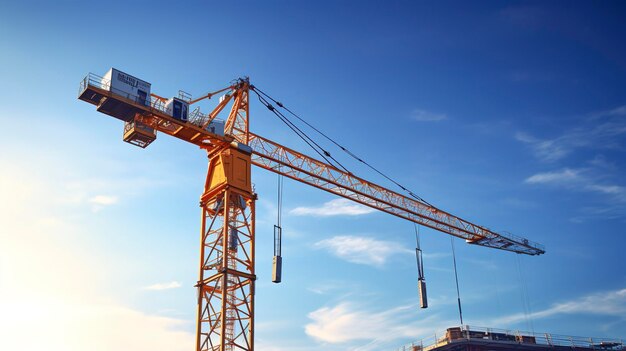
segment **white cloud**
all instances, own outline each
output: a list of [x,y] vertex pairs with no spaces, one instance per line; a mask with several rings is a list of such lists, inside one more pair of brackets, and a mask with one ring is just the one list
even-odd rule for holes
[[622,105],[622,106],[617,107],[610,110],[597,112],[597,113],[592,114],[592,118],[602,118],[608,116],[626,116],[626,105]]
[[[0,235],[0,312],[0,327],[3,336],[0,340],[0,350],[26,350],[76,351],[88,349],[98,351],[121,349],[148,350],[190,350],[193,346],[193,334],[184,330],[191,328],[191,322],[148,314],[120,304],[101,292],[105,290],[93,272],[101,272],[102,268],[91,263],[99,255],[74,248],[71,244],[80,232],[88,232],[78,227],[69,225],[61,218],[53,217],[27,224],[17,215],[14,220],[0,214],[4,228]],[[46,328],[37,328],[37,338],[32,337],[34,320]],[[42,269],[59,274],[41,274]],[[30,207],[38,214],[39,209]],[[58,279],[60,273],[64,279]]]
[[375,212],[376,210],[354,202],[350,200],[341,198],[329,201],[318,207],[297,207],[291,210],[289,214],[298,215],[327,216],[347,215],[352,216],[361,215]]
[[[584,192],[599,195],[580,209],[581,214],[569,220],[580,223],[584,218],[615,219],[626,216],[626,185],[622,184],[623,179],[621,170],[616,163],[608,159],[603,153],[599,153],[579,167],[566,168],[535,174],[525,179],[525,183],[536,185],[546,185],[558,187],[577,192]],[[610,154],[620,155],[626,148],[626,104],[612,109],[589,114],[585,118],[578,118],[579,124],[575,127],[566,129],[554,138],[541,139],[519,131],[515,136],[517,140],[529,145],[536,157],[545,162],[555,162],[560,161],[579,150],[594,151],[611,150]]]
[[626,187],[619,185],[605,183],[590,175],[590,170],[582,169],[572,169],[566,168],[558,171],[538,173],[527,178],[525,182],[529,184],[534,184],[551,185],[568,188],[577,191],[582,191],[596,193],[610,197],[615,203],[626,203]]
[[411,114],[411,118],[417,121],[429,122],[440,121],[447,119],[447,115],[442,113],[436,113],[427,111],[420,109],[414,109]]
[[[192,349],[194,339],[192,333],[183,330],[189,326],[190,322],[147,314],[113,303],[83,297],[82,301],[67,298],[51,297],[44,293],[37,294],[21,294],[17,296],[4,296],[0,304],[0,328],[3,332],[0,341],[0,349],[33,351],[38,350],[65,351],[92,350],[96,351],[119,350],[183,351]],[[37,337],[33,337],[33,323],[46,327],[36,328]]]
[[530,176],[524,181],[531,184],[535,184],[558,183],[556,184],[570,183],[580,179],[579,175],[580,171],[566,168],[560,171],[540,173]]
[[[52,172],[41,176],[36,168],[19,167],[9,162],[0,176],[0,244],[0,331],[0,350],[25,350],[78,351],[87,349],[96,351],[115,350],[188,350],[194,347],[193,322],[145,313],[116,301],[109,292],[112,287],[111,281],[103,282],[114,276],[108,266],[100,263],[106,262],[101,251],[92,251],[99,246],[88,241],[94,225],[93,216],[79,211],[90,196],[70,196],[81,201],[67,201],[66,188],[59,181],[62,177]],[[114,254],[116,262],[130,259],[120,254]],[[33,338],[33,329],[38,336]]]
[[[626,287],[625,289],[615,290],[592,294],[568,301],[557,303],[546,309],[532,313],[528,317],[535,319],[547,318],[559,315],[580,314],[601,315],[618,317],[626,320]],[[523,321],[527,318],[524,314],[520,313],[504,317],[498,318],[491,324],[496,325],[512,324]]]
[[357,236],[335,236],[335,237],[317,242],[314,246],[317,248],[325,249],[334,255],[342,259],[352,263],[376,266],[383,266],[391,256],[398,254],[413,254],[412,250],[407,249],[398,243],[394,242],[377,240],[372,238]]
[[560,159],[569,154],[571,150],[557,139],[553,140],[541,140],[533,137],[527,134],[522,132],[517,132],[515,138],[519,141],[530,144],[536,156],[541,159],[545,161],[550,162]]
[[[364,307],[348,301],[342,301],[332,306],[327,306],[314,310],[307,315],[310,321],[305,327],[306,334],[323,343],[329,345],[328,349],[358,350],[363,351],[387,349],[392,349],[404,340],[412,341],[419,337],[427,337],[443,331],[447,328],[458,324],[458,319],[451,320],[443,318],[437,314],[429,314],[425,318],[416,305],[410,304],[387,309],[379,308]],[[482,320],[476,320],[476,324],[505,328],[524,321],[528,318],[539,319],[577,314],[590,315],[601,315],[626,320],[626,289],[619,289],[589,295],[554,304],[548,308],[535,312],[528,316],[523,313],[519,313]],[[437,304],[445,304],[455,299],[446,298]]]
[[89,202],[95,205],[97,205],[106,206],[115,204],[118,202],[118,198],[115,196],[99,195],[97,195],[89,199]]
[[589,190],[595,191],[607,194],[615,195],[620,196],[626,194],[626,188],[622,186],[612,185],[604,185],[593,184],[589,185]]
[[332,307],[322,307],[308,314],[308,318],[312,321],[305,326],[306,334],[324,343],[334,344],[359,343],[359,347],[343,347],[349,350],[377,350],[390,348],[394,343],[397,347],[397,339],[413,339],[418,335],[430,335],[449,326],[456,324],[453,322],[440,320],[436,314],[428,317],[419,316],[418,312],[419,308],[414,305],[407,305],[389,309],[373,310],[359,307],[351,303],[343,301]]
[[87,201],[92,205],[92,212],[98,212],[104,208],[105,207],[113,205],[117,203],[119,199],[115,196],[101,195],[97,195],[91,198]]
[[519,132],[514,135],[517,140],[530,145],[537,158],[547,162],[553,162],[562,159],[576,150],[585,148],[590,149],[623,149],[623,136],[626,132],[626,105],[609,110],[594,113],[581,122],[579,126],[565,130],[562,134],[553,138],[544,139],[540,139],[523,132]]
[[335,284],[326,283],[324,284],[318,284],[314,286],[308,287],[307,290],[316,294],[323,295],[327,294],[337,289],[337,285]]
[[171,281],[173,282],[165,283],[159,283],[151,285],[144,287],[144,290],[154,290],[156,291],[165,290],[178,288],[182,286],[181,283],[176,281]]

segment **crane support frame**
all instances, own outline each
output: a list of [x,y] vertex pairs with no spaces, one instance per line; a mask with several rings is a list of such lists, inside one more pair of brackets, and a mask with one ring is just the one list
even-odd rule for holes
[[[531,255],[546,253],[542,245],[508,233],[499,233],[454,216],[427,203],[402,195],[250,132],[249,123],[249,80],[245,78],[234,81],[231,85],[188,102],[192,104],[226,91],[212,112],[203,115],[197,107],[186,122],[172,117],[165,107],[165,98],[152,93],[149,99],[112,89],[110,83],[99,76],[90,73],[80,83],[78,98],[97,107],[98,111],[125,121],[128,127],[140,126],[151,134],[141,134],[137,128],[129,128],[123,139],[143,148],[156,138],[157,131],[196,145],[208,153],[209,163],[204,191],[200,199],[201,215],[201,243],[198,284],[196,351],[254,351],[255,243],[255,195],[252,189],[250,166],[257,166],[370,207],[466,240],[467,243]],[[233,102],[225,122],[224,134],[216,133],[209,125]]]
[[256,195],[252,193],[250,181],[250,155],[228,146],[217,152],[213,151],[208,154],[210,159],[204,193],[201,198],[202,217],[201,224],[201,242],[199,276],[197,286],[198,294],[196,344],[196,351],[254,351],[254,310],[255,270],[255,203]]

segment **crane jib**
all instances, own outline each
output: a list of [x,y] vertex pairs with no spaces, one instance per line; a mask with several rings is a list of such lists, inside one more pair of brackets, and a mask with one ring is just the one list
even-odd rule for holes
[[465,239],[468,243],[532,255],[537,255],[545,253],[544,249],[538,244],[523,238],[497,233],[462,219],[432,206],[407,197],[343,171],[254,134],[250,133],[249,143],[254,153],[253,164],[258,166],[308,184],[371,207],[429,227],[439,231]]

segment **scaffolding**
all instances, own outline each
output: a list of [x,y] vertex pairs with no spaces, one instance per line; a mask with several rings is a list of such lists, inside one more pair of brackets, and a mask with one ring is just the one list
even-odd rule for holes
[[586,337],[570,336],[546,333],[538,333],[513,330],[478,327],[471,327],[467,325],[449,328],[445,331],[403,346],[394,351],[428,351],[446,347],[453,344],[489,344],[492,348],[495,344],[501,349],[519,349],[524,346],[551,348],[566,347],[572,349],[581,349],[615,351],[621,351],[626,350],[623,339],[592,337]]

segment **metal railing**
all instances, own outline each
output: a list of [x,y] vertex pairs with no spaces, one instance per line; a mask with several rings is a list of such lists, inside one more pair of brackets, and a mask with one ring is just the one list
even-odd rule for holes
[[480,340],[489,342],[540,345],[551,347],[558,346],[584,348],[595,350],[619,351],[626,350],[623,339],[609,338],[568,336],[556,334],[527,332],[513,330],[478,327],[471,327],[464,325],[457,329],[456,335],[446,331],[403,346],[394,351],[428,351],[452,343],[466,341],[476,341]]
[[195,125],[199,127],[202,127],[208,120],[208,115],[201,112],[199,108],[195,108],[194,110],[189,113],[188,122]]
[[527,239],[507,231],[499,231],[498,234],[518,243],[532,247],[540,250],[545,251],[545,246],[536,242]]
[[[84,77],[79,86],[79,97],[88,87],[92,87],[111,92],[120,97],[128,99],[136,103],[145,105],[152,109],[167,115],[172,115],[167,111],[166,104],[167,103],[162,100],[151,96],[143,97],[125,92],[111,87],[110,81],[98,75],[91,73]],[[188,122],[196,126],[201,127],[209,121],[210,116],[201,112],[198,107],[189,113]],[[179,91],[179,96],[187,101],[192,97],[187,93]],[[218,121],[222,120],[214,119]]]
[[133,101],[138,104],[152,107],[165,113],[165,104],[161,100],[153,98],[149,96],[144,96],[144,97],[133,94],[111,87],[111,81],[92,73],[89,73],[81,82],[79,86],[79,95],[90,86],[113,93],[123,98]]
[[90,86],[105,90],[109,90],[110,85],[110,81],[106,80],[102,77],[94,74],[90,72],[81,82],[79,86],[79,95],[89,86]]

